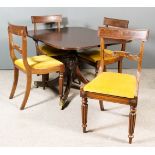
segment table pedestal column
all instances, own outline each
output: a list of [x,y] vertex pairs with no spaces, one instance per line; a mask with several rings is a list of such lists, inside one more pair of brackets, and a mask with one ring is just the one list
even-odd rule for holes
[[82,75],[79,68],[78,63],[79,63],[78,61],[78,57],[76,52],[74,51],[72,52],[71,52],[67,55],[65,55],[61,57],[61,61],[65,64],[65,71],[66,69],[65,75],[66,73],[67,82],[63,97],[61,98],[60,103],[61,109],[64,109],[67,105],[67,100],[70,90],[73,80],[74,77],[79,79],[79,81],[83,82],[81,83],[86,83],[89,81],[85,79]]

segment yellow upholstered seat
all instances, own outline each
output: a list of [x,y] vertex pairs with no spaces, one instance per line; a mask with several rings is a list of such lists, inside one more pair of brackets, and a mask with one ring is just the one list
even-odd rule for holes
[[[39,56],[28,57],[27,59],[28,63],[33,69],[46,69],[54,67],[63,65],[63,63],[55,59],[45,55],[41,55]],[[14,61],[15,65],[16,65],[22,69],[25,70],[25,67],[23,63],[23,59],[17,59],[16,61],[15,59],[15,63]]]
[[109,72],[104,72],[100,74],[94,79],[90,82],[84,86],[84,91],[86,91],[91,92],[104,94],[109,95],[117,96],[121,97],[134,98],[136,94],[136,77],[132,75],[126,74],[117,73]]
[[51,57],[63,55],[67,54],[66,53],[66,52],[59,49],[54,48],[47,45],[40,45],[39,48],[40,51],[44,54]]
[[[96,49],[95,50],[91,50],[80,53],[79,56],[83,58],[96,63],[98,60],[99,62],[101,58],[100,55],[100,50]],[[108,61],[115,59],[119,58],[118,57],[118,56],[115,55],[114,57],[113,51],[106,49],[105,50],[105,62]]]

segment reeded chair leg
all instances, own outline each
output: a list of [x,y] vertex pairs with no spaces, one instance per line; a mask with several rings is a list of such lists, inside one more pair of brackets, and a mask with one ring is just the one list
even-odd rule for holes
[[122,73],[122,60],[119,60],[118,63],[118,73]]
[[17,86],[19,74],[19,70],[15,67],[14,68],[14,80],[11,92],[9,98],[10,99],[14,98],[13,97]]
[[31,74],[27,74],[27,81],[25,94],[22,104],[20,108],[20,110],[23,110],[24,109],[28,99],[30,92],[32,79],[32,75]]
[[86,133],[87,121],[88,105],[87,102],[87,98],[82,98],[82,104],[81,108],[82,116],[82,123],[83,133]]
[[99,103],[101,112],[102,111],[104,111],[104,108],[103,101],[100,100]]
[[59,92],[60,100],[62,98],[63,94],[63,87],[64,81],[64,77],[63,73],[60,73],[59,78]]
[[134,106],[130,106],[129,120],[129,136],[128,134],[129,140],[130,145],[132,142],[133,137],[134,139],[134,133],[136,118],[136,107]]

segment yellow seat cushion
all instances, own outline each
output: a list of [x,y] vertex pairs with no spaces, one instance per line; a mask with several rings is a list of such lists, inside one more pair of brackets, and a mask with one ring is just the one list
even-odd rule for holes
[[42,45],[40,46],[39,47],[40,51],[44,54],[51,57],[54,56],[52,57],[56,56],[65,55],[66,53],[67,52],[54,48],[47,45]]
[[[39,56],[28,57],[27,59],[28,63],[31,67],[31,68],[36,69],[46,69],[54,67],[63,65],[63,63],[55,59],[45,55],[41,55]],[[25,70],[25,67],[23,63],[23,59],[17,59],[16,61],[15,59],[15,63],[14,61],[15,65],[16,65],[24,70]]]
[[126,74],[117,73],[109,72],[104,72],[100,74],[94,79],[90,82],[84,86],[84,91],[99,93],[103,94],[116,96],[130,98],[134,98],[136,94],[136,77],[132,75]]
[[[79,56],[90,61],[95,62],[99,61],[101,59],[100,54],[100,50],[96,50],[98,49],[94,50],[88,50],[79,54]],[[105,61],[107,61],[111,60],[116,59],[116,56],[113,55],[113,51],[106,49],[105,50]]]

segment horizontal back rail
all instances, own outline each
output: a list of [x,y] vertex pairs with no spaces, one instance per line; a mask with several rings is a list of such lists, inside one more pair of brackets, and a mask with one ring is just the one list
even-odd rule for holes
[[114,51],[114,55],[115,54],[119,56],[124,57],[132,61],[138,61],[139,60],[139,56],[138,55],[134,55],[124,51]]
[[22,54],[22,50],[18,45],[14,43],[13,45],[13,49],[15,49],[21,54]]

